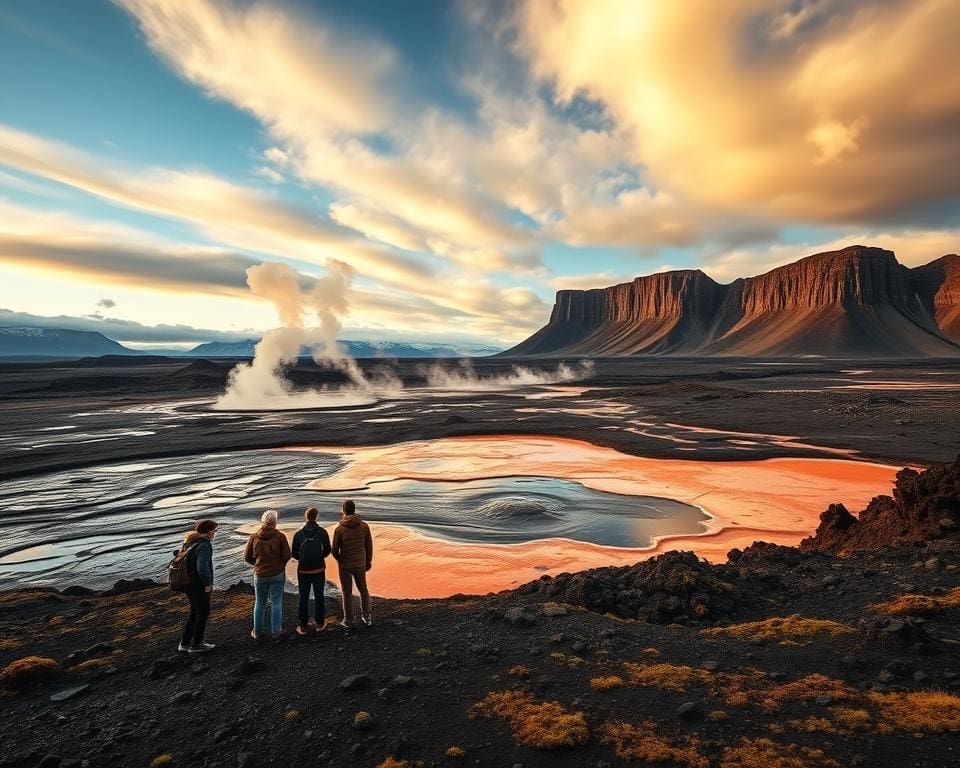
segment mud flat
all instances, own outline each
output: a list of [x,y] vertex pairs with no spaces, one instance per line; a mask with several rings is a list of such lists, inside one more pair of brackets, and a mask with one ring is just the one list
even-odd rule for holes
[[[573,480],[599,492],[671,499],[701,508],[707,515],[702,531],[691,535],[661,535],[647,548],[602,547],[588,542],[553,538],[512,545],[463,543],[434,538],[402,526],[384,526],[377,530],[377,592],[389,596],[436,597],[455,593],[478,594],[516,586],[541,574],[581,570],[602,565],[626,565],[667,550],[688,550],[717,563],[723,561],[731,548],[747,546],[758,540],[793,546],[815,529],[821,512],[839,498],[852,508],[864,506],[873,496],[890,491],[898,466],[830,459],[778,459],[722,462],[656,459],[632,456],[581,441],[542,437],[494,436],[411,442],[392,446],[338,449],[345,467],[308,485],[311,490],[344,494],[401,478],[426,481],[463,481],[510,476],[547,476]],[[318,447],[310,450],[326,454],[333,449]]]

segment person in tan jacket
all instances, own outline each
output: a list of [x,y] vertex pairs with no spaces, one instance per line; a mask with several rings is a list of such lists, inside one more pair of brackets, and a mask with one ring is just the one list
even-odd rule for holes
[[342,505],[342,511],[340,523],[334,532],[331,550],[333,557],[338,561],[343,607],[343,619],[340,626],[349,627],[354,623],[353,584],[355,581],[361,598],[361,620],[367,627],[372,624],[370,596],[366,580],[366,573],[372,568],[373,546],[371,533],[368,525],[356,513],[353,500],[345,500]]
[[274,638],[279,638],[282,632],[283,595],[285,580],[285,567],[292,555],[285,535],[277,529],[277,511],[268,509],[261,517],[262,526],[248,538],[244,551],[244,560],[253,566],[255,599],[253,615],[253,628],[251,635],[256,641],[264,635],[267,602],[271,607],[271,633]]

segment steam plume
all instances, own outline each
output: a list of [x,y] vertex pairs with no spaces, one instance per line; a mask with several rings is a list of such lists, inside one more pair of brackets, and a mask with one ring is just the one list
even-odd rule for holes
[[[369,403],[374,399],[362,392],[371,386],[354,360],[347,355],[336,341],[342,326],[341,318],[349,312],[347,294],[355,272],[349,265],[331,258],[326,264],[327,276],[309,282],[305,291],[302,286],[302,279],[294,269],[282,263],[263,263],[247,269],[247,282],[253,294],[272,301],[277,311],[282,327],[268,331],[256,345],[252,362],[238,364],[231,373],[226,392],[219,398],[214,407],[220,410],[257,410]],[[283,367],[295,363],[303,346],[310,348],[317,363],[330,365],[344,372],[355,386],[351,389],[322,390],[294,393],[283,375]],[[305,325],[305,316],[314,322],[309,327]]]

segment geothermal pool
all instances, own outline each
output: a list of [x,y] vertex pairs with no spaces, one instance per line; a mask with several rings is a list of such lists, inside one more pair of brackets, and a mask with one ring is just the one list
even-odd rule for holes
[[666,548],[691,549],[712,560],[722,559],[728,549],[760,540],[794,543],[811,532],[827,503],[842,501],[855,510],[892,486],[895,467],[836,459],[779,459],[727,462],[639,458],[581,441],[545,437],[445,438],[366,448],[319,447],[212,454],[86,468],[8,482],[0,490],[0,585],[107,586],[120,578],[164,578],[164,566],[186,530],[201,517],[215,517],[221,524],[215,550],[219,586],[251,578],[239,551],[264,508],[280,509],[281,528],[291,535],[300,525],[304,508],[314,504],[332,531],[341,499],[351,497],[373,527],[376,554],[370,585],[381,596],[430,597],[510,588],[548,573],[630,563]]

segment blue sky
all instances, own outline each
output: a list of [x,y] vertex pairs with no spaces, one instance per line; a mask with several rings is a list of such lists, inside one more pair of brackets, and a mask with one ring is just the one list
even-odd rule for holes
[[[54,316],[123,325],[128,342],[182,344],[261,331],[277,324],[274,306],[246,290],[245,269],[264,260],[289,264],[305,281],[324,275],[331,257],[355,269],[343,334],[356,337],[479,340],[507,346],[545,322],[556,289],[598,287],[662,269],[701,268],[723,283],[828,248],[860,241],[891,248],[905,264],[921,263],[957,250],[958,144],[960,57],[940,32],[957,26],[958,8],[928,0],[906,3],[755,0],[733,10],[608,0],[548,3],[338,2],[211,0],[6,0],[0,17],[0,323]],[[883,46],[897,66],[874,61]]]

